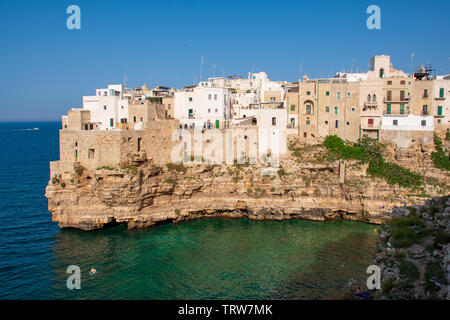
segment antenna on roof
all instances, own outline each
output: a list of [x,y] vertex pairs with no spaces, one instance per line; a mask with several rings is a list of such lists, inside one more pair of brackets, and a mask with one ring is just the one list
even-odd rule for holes
[[201,58],[200,69],[200,73],[199,82],[203,81],[202,80],[202,70],[204,58],[202,55]]
[[413,64],[415,54],[413,52],[411,55],[411,74],[415,73],[414,72],[414,62]]

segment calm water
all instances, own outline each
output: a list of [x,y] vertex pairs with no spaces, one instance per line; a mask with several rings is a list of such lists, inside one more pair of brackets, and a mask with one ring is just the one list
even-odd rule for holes
[[[91,232],[72,230],[61,230],[52,222],[44,193],[49,177],[49,161],[58,159],[58,135],[59,123],[0,123],[0,145],[1,149],[0,182],[0,280],[0,299],[251,299],[321,299],[339,297],[351,279],[365,283],[365,270],[370,263],[376,241],[373,225],[343,221],[322,223],[296,220],[279,222],[220,219],[207,219],[178,224],[165,224],[152,229],[128,231],[122,226]],[[68,290],[66,286],[66,268],[70,265],[79,265],[82,271],[81,290]],[[91,267],[97,268],[97,275],[89,277],[88,272]],[[41,130],[22,130],[37,127]]]

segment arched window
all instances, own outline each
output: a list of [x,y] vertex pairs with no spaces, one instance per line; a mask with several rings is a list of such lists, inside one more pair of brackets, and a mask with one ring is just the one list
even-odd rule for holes
[[379,72],[379,77],[382,78],[383,78],[384,74],[384,70],[382,67]]
[[376,96],[377,95],[373,94],[372,101],[375,102],[376,102]]
[[367,102],[371,102],[371,95],[369,94],[367,98]]

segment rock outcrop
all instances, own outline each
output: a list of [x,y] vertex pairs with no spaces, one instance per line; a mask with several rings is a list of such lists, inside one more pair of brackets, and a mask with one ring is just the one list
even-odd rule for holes
[[436,197],[427,201],[424,205],[398,208],[393,209],[393,220],[382,227],[379,236],[379,241],[373,263],[380,267],[382,278],[382,290],[375,294],[376,299],[450,299],[450,196],[443,197]]

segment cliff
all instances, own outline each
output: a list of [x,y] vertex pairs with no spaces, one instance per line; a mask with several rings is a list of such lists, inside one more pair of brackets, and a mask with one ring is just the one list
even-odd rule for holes
[[267,175],[268,168],[262,165],[240,165],[224,166],[203,164],[155,166],[151,161],[115,168],[106,167],[89,170],[80,166],[71,172],[52,176],[46,189],[46,194],[53,221],[58,222],[60,227],[69,227],[87,230],[97,229],[113,223],[127,223],[128,228],[144,228],[166,221],[179,222],[202,217],[241,217],[246,216],[250,219],[261,220],[265,219],[278,220],[295,218],[321,221],[337,218],[380,224],[390,219],[392,207],[422,203],[426,197],[447,193],[448,174],[433,168],[428,151],[401,153],[392,149],[390,157],[400,163],[426,174],[426,185],[420,189],[413,190],[386,183],[383,179],[366,176],[366,166],[357,161],[333,161],[327,158],[325,148],[321,145],[296,149],[280,162],[281,166],[273,175]]

